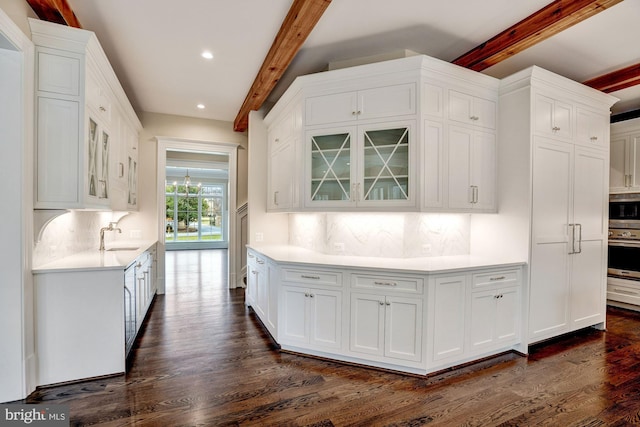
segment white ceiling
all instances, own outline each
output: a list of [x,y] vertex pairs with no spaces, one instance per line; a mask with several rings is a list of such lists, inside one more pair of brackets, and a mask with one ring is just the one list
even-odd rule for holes
[[[96,33],[135,109],[142,111],[233,121],[291,4],[292,0],[108,0],[68,0],[84,28]],[[406,49],[450,61],[551,2],[547,0],[514,1],[510,0],[457,0],[437,1],[411,0],[334,0],[329,7],[269,99],[275,102],[296,76],[324,70],[329,62],[374,55]],[[582,81],[640,62],[640,0],[625,0],[617,5],[489,69],[484,73],[501,78],[534,64],[575,80]],[[611,94],[622,100],[612,108],[614,113],[640,109],[640,85]],[[205,60],[200,55],[203,50],[211,50],[214,60]],[[204,110],[196,109],[198,103],[206,104]]]

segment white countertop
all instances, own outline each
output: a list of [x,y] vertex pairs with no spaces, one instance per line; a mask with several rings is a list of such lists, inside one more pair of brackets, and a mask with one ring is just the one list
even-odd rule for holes
[[[37,274],[76,271],[85,271],[115,269],[125,270],[137,257],[156,243],[156,241],[128,241],[126,242],[114,242],[107,246],[105,251],[93,250],[85,251],[56,260],[33,268],[32,273]],[[110,248],[132,248],[129,250],[109,251]]]
[[328,255],[293,246],[246,246],[279,263],[285,263],[347,267],[352,267],[372,269],[389,269],[417,273],[439,273],[461,271],[480,268],[501,267],[512,267],[525,265],[526,261],[510,259],[498,259],[486,257],[468,255],[448,256],[403,258],[362,257],[356,256]]

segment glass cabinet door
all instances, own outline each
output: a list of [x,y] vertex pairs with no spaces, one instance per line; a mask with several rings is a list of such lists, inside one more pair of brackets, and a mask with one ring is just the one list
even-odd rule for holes
[[364,130],[362,134],[364,151],[362,168],[363,178],[363,190],[358,199],[366,201],[385,200],[409,200],[409,151],[410,127],[397,127],[397,128],[374,130]]
[[351,169],[352,135],[349,131],[329,134],[311,135],[307,141],[311,146],[311,167],[310,200],[315,201],[351,201]]
[[98,196],[98,175],[97,171],[98,167],[98,133],[97,124],[93,119],[89,118],[88,132],[89,130],[88,141],[88,194],[91,196]]

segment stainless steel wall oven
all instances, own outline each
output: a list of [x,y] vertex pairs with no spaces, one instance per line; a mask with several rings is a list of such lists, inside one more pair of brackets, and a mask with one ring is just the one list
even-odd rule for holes
[[610,195],[609,216],[608,269],[608,288],[607,297],[609,301],[634,305],[628,308],[636,307],[640,311],[640,193],[628,193],[626,194],[614,194]]

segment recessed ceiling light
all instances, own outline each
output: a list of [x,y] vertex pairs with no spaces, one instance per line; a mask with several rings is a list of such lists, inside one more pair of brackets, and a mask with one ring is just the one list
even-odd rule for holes
[[211,52],[207,51],[203,51],[201,55],[203,58],[207,59],[211,59],[213,58],[213,54]]
[[197,108],[200,109],[204,109],[205,107],[205,105],[200,103],[201,104],[197,104]]

